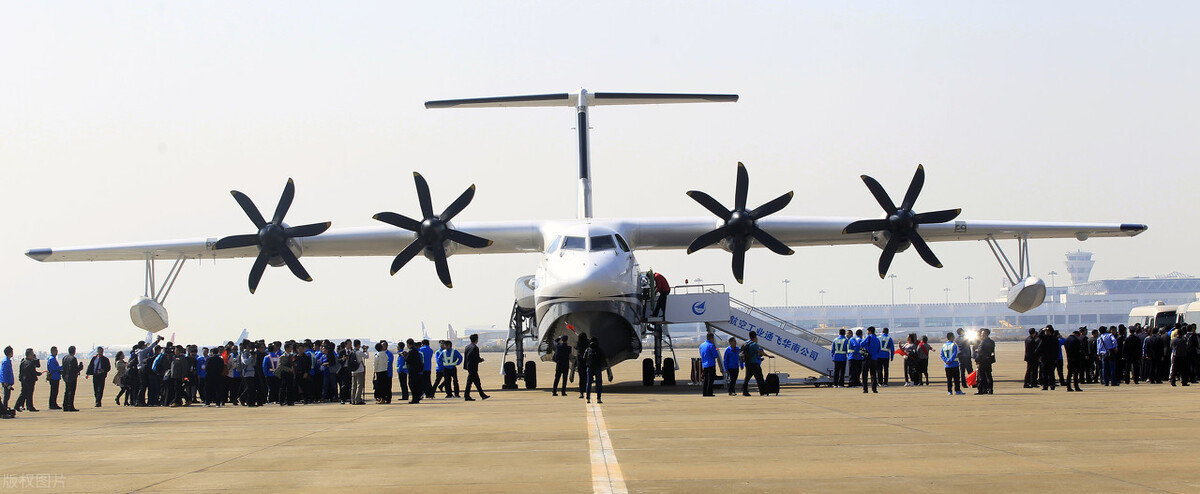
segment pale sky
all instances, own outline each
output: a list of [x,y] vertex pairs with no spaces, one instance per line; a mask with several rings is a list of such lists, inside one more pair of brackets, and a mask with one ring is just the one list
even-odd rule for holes
[[[882,212],[858,177],[871,174],[899,199],[919,162],[929,173],[918,211],[962,207],[962,219],[1031,220],[1146,223],[1151,230],[1136,238],[1031,242],[1033,273],[1064,272],[1063,253],[1081,248],[1095,252],[1094,279],[1200,270],[1194,217],[1200,125],[1199,4],[1192,2],[952,2],[609,2],[589,8],[562,2],[202,2],[9,2],[0,16],[0,202],[7,214],[8,232],[0,238],[4,340],[15,348],[130,343],[145,334],[129,323],[128,304],[143,291],[142,263],[38,263],[23,256],[25,249],[250,233],[253,228],[227,192],[238,188],[270,212],[289,176],[298,185],[289,223],[332,221],[335,228],[374,225],[374,212],[417,213],[411,171],[427,176],[439,211],[473,182],[479,191],[459,221],[574,217],[576,156],[573,113],[566,108],[424,110],[424,100],[579,90],[738,93],[740,103],[596,108],[591,115],[595,206],[597,217],[708,215],[683,192],[698,188],[729,204],[738,160],[749,167],[752,206],[794,189],[796,197],[780,215],[876,217]],[[416,335],[423,320],[438,337],[446,326],[505,326],[511,305],[513,280],[535,269],[536,255],[456,256],[450,259],[455,289],[439,284],[431,264],[419,258],[394,277],[387,275],[391,258],[302,259],[316,281],[303,284],[282,267],[269,269],[255,296],[245,289],[251,259],[187,264],[166,304],[179,341],[220,342],[248,328],[255,339],[339,335],[390,339]],[[748,255],[745,286],[735,284],[724,251],[640,253],[639,261],[680,284],[686,277],[727,284],[734,297],[780,306],[786,276],[792,304],[815,304],[822,289],[828,304],[888,303],[891,285],[876,276],[877,247],[806,247],[785,258],[757,248]],[[975,301],[997,293],[1002,275],[984,242],[932,244],[946,268],[928,268],[913,251],[899,254],[893,266],[898,302],[912,285],[914,303],[964,299],[969,274]]]

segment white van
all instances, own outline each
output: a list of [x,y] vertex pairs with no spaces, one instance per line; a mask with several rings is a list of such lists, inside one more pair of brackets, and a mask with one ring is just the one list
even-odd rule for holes
[[1186,304],[1180,305],[1177,310],[1178,321],[1186,323],[1200,323],[1200,302],[1193,302]]
[[[1166,305],[1161,301],[1157,301],[1154,305],[1134,307],[1130,312],[1128,326],[1139,324],[1143,327],[1155,328],[1160,327],[1173,326],[1178,320],[1179,311],[1180,306],[1170,305]],[[1198,305],[1196,310],[1200,311],[1200,305]],[[1196,315],[1200,319],[1200,312]]]

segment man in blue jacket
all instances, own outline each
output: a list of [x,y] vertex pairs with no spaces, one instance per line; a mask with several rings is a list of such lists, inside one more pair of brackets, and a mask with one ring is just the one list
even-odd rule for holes
[[880,342],[880,351],[875,355],[876,363],[880,376],[881,385],[887,387],[889,382],[890,368],[890,361],[894,356],[895,348],[894,343],[889,334],[889,328],[882,328],[882,333],[878,338]]
[[58,405],[58,398],[59,386],[61,379],[61,367],[57,359],[58,351],[56,346],[50,347],[50,355],[47,361],[47,371],[50,390],[48,408],[52,410],[57,410],[62,408]]
[[846,329],[839,329],[839,336],[833,341],[831,349],[832,357],[834,362],[833,387],[838,388],[845,387],[846,363],[848,359],[848,340],[845,335]]
[[706,340],[700,344],[699,349],[702,371],[702,396],[715,396],[713,389],[713,384],[715,380],[716,368],[720,357],[714,343],[714,335],[710,331],[706,336]]
[[854,336],[849,338],[847,346],[850,377],[849,387],[857,387],[862,383],[860,382],[863,366],[863,357],[861,350],[863,339],[863,331],[860,329],[855,331]]
[[435,351],[431,348],[429,340],[425,339],[421,341],[419,352],[422,358],[422,362],[424,366],[424,389],[426,398],[433,398],[435,394],[433,384],[433,373],[434,355]]
[[11,346],[4,347],[4,358],[0,365],[0,386],[2,390],[3,397],[2,402],[3,407],[0,411],[0,415],[4,418],[10,418],[15,414],[9,407],[10,398],[14,383],[13,364],[12,362],[13,350]]
[[738,378],[739,370],[745,366],[740,359],[740,349],[737,347],[735,338],[731,337],[728,340],[729,345],[724,351],[723,356],[723,360],[725,371],[724,373],[729,396],[736,396],[736,382]]
[[863,367],[862,374],[862,381],[863,393],[868,393],[868,376],[870,380],[871,391],[877,393],[879,377],[879,373],[876,356],[880,353],[880,341],[875,334],[875,327],[867,327],[867,335],[862,341],[861,346],[861,350],[864,355],[862,362]]
[[940,356],[944,363],[948,395],[963,395],[961,388],[959,368],[960,365],[959,356],[960,351],[958,346],[955,342],[955,334],[949,331],[946,335],[946,340],[941,349]]
[[[446,394],[446,398],[460,397],[460,391],[457,373],[457,368],[463,361],[462,354],[453,348],[451,340],[443,341],[444,347],[442,351],[442,357],[438,360],[443,369],[444,387]],[[453,393],[450,392],[453,386]],[[565,383],[565,373],[564,375],[564,385]]]
[[[395,358],[395,371],[398,376],[398,380],[402,393],[402,401],[410,401],[409,378],[408,374],[409,370],[406,360],[407,354],[405,350],[405,343],[398,342],[399,358]],[[388,377],[388,389],[390,395],[392,369],[389,364]],[[390,405],[390,397],[387,401]],[[383,346],[386,348],[386,344]]]

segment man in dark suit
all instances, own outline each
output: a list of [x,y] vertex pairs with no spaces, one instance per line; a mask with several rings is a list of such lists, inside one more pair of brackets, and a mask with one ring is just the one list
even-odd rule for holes
[[14,408],[18,411],[23,411],[35,412],[40,411],[33,406],[33,394],[37,380],[41,373],[38,369],[40,366],[40,362],[37,358],[32,348],[27,348],[24,359],[20,362],[18,379],[21,384],[21,389],[20,394]]
[[977,395],[986,394],[993,394],[992,366],[995,361],[995,343],[990,337],[990,330],[985,328],[980,330],[980,340],[974,352],[974,356],[977,364]]
[[1058,340],[1052,325],[1048,325],[1042,329],[1039,335],[1039,342],[1037,346],[1040,365],[1039,373],[1042,390],[1052,390],[1056,389],[1057,382],[1055,381],[1054,370],[1057,364],[1059,353]]
[[1064,348],[1066,354],[1067,368],[1066,385],[1067,391],[1081,391],[1080,384],[1082,377],[1082,368],[1086,351],[1086,346],[1083,342],[1080,337],[1081,330],[1074,331],[1065,339]]
[[311,391],[313,378],[311,371],[313,363],[309,350],[309,346],[306,342],[305,344],[301,344],[300,348],[294,358],[294,372],[303,403],[313,403],[316,398]]
[[85,379],[92,378],[95,400],[95,407],[101,407],[104,389],[107,380],[106,377],[111,368],[109,359],[105,356],[103,347],[97,347],[95,356],[90,360],[85,373]]
[[219,407],[223,406],[227,394],[224,387],[225,362],[221,355],[221,348],[213,347],[205,364],[206,379],[204,381],[205,386],[204,403],[206,407],[214,404]]
[[[422,346],[411,339],[407,339],[407,352],[404,357],[408,371],[407,375],[412,395],[409,404],[416,404],[420,402],[422,398],[426,393],[425,387],[427,383],[426,373],[424,365],[424,358],[420,350]],[[467,388],[468,395],[469,397],[470,382],[468,379]]]
[[1190,380],[1190,364],[1188,356],[1188,341],[1185,328],[1178,327],[1175,329],[1176,335],[1170,342],[1171,354],[1171,364],[1169,378],[1170,386],[1176,386],[1177,379],[1181,380],[1183,386],[1189,386]]
[[[483,392],[478,372],[478,364],[485,360],[480,357],[480,352],[477,346],[478,335],[473,333],[470,337],[470,344],[465,348],[464,361],[464,368],[468,374],[466,385],[465,401],[474,401],[470,394],[473,383],[484,401],[491,397]],[[581,378],[581,384],[584,382]]]
[[79,375],[83,368],[75,356],[76,350],[75,346],[69,346],[67,354],[62,359],[62,378],[64,385],[64,392],[62,406],[64,412],[75,412],[79,411],[74,407],[74,401]]
[[1030,388],[1034,387],[1039,383],[1038,372],[1038,367],[1040,359],[1040,354],[1038,351],[1038,345],[1039,341],[1037,331],[1033,328],[1029,328],[1029,334],[1025,341],[1025,347],[1024,360],[1026,363],[1026,370],[1024,388]]
[[558,339],[555,348],[553,359],[556,365],[554,382],[552,390],[554,395],[557,396],[559,387],[559,381],[561,377],[562,396],[567,396],[567,385],[569,369],[572,356],[571,354],[572,350],[565,335]]
[[1125,366],[1122,375],[1126,384],[1137,384],[1141,379],[1143,343],[1143,337],[1141,333],[1141,328],[1136,326],[1130,329],[1130,333],[1124,342],[1123,351],[1125,362]]
[[280,406],[294,406],[296,396],[294,366],[294,350],[293,343],[290,341],[284,344],[284,349],[278,359],[278,363],[275,368],[274,372],[278,380],[278,402]]

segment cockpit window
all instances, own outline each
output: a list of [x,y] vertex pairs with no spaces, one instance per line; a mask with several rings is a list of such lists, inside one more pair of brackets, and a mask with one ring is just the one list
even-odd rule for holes
[[563,245],[563,249],[568,250],[577,250],[581,251],[586,250],[585,239],[584,237],[577,237],[569,236],[564,238]]
[[622,236],[618,234],[615,237],[620,248],[625,252],[630,252],[630,248],[625,240]]
[[615,250],[616,248],[613,238],[609,235],[603,235],[601,236],[594,236],[590,237],[591,245],[591,251],[595,252],[598,251]]
[[550,243],[550,247],[547,252],[549,254],[555,253],[561,245],[562,241],[561,237],[557,237]]

